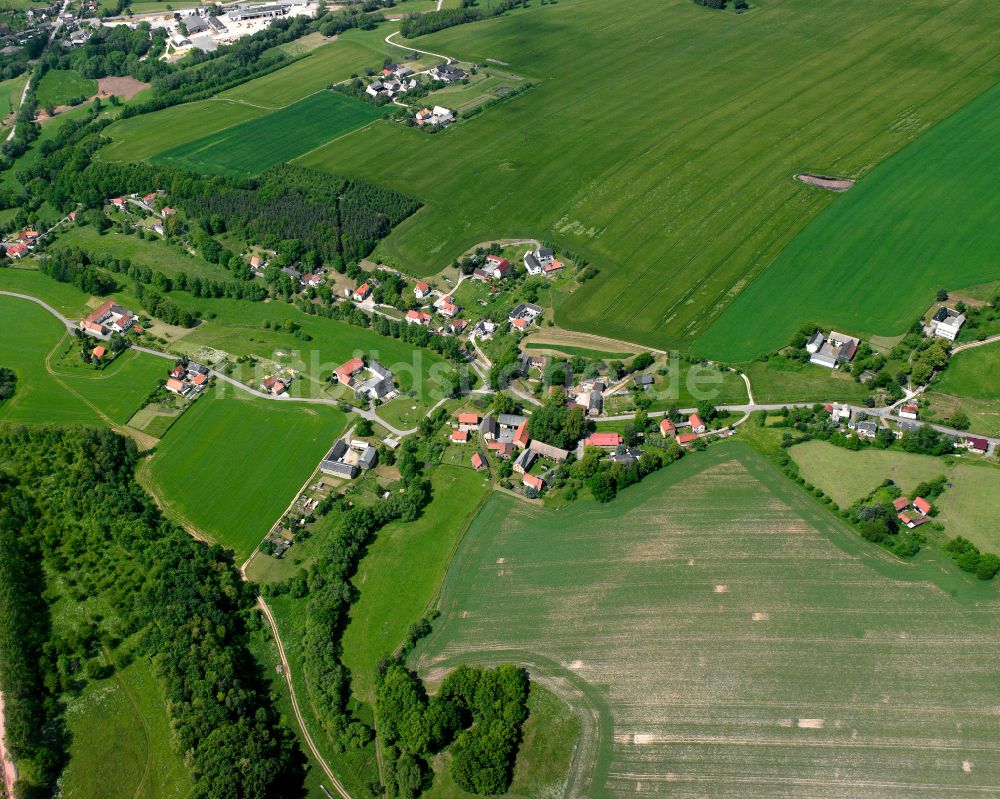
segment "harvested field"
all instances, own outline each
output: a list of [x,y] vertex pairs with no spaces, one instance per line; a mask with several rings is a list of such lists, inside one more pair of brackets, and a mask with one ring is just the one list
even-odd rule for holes
[[495,494],[467,533],[444,584],[441,620],[417,652],[416,667],[433,680],[459,661],[524,663],[542,684],[569,685],[584,724],[579,748],[586,766],[570,776],[566,795],[596,797],[660,796],[721,799],[756,797],[904,799],[1000,793],[1000,742],[995,733],[1000,690],[994,651],[1000,642],[1000,600],[996,588],[963,576],[949,563],[902,563],[869,546],[758,454],[729,442],[685,459],[628,490],[608,506],[585,503],[553,513]]
[[836,192],[841,192],[846,191],[854,186],[855,181],[850,179],[828,177],[806,173],[799,173],[794,176],[796,180],[806,184]]
[[151,84],[142,82],[129,76],[122,77],[106,77],[98,79],[98,96],[104,97],[117,96],[121,97],[125,100],[130,100],[141,91],[150,87]]

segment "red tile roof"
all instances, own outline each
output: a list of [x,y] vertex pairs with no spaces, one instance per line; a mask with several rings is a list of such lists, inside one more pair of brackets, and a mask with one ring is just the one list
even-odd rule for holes
[[606,433],[593,433],[585,441],[585,446],[612,447],[622,444],[622,438],[620,434],[616,433]]
[[689,443],[698,439],[698,435],[693,433],[688,433],[678,436],[677,439],[678,443],[683,444]]
[[893,500],[893,507],[897,512],[902,511],[908,507],[910,503],[909,499],[906,497],[900,497]]
[[704,426],[704,422],[698,414],[690,414],[689,421],[692,429]]
[[451,440],[458,443],[466,443],[468,440],[468,431],[462,430],[453,430],[451,434]]
[[476,413],[458,413],[458,420],[459,424],[470,424],[475,425],[479,423],[481,417]]
[[196,385],[200,385],[204,384],[207,380],[207,375],[198,373],[192,378],[192,382]]
[[92,351],[92,355],[97,358],[102,358],[106,353],[106,349],[102,346],[97,346]]
[[971,436],[967,436],[966,440],[971,447],[985,452],[988,448],[989,444],[988,440],[984,438]]
[[487,462],[484,456],[479,453],[477,453],[472,456],[471,461],[474,468],[478,471],[487,468]]
[[527,420],[523,420],[516,430],[513,440],[513,444],[522,448],[527,447],[530,441],[530,437],[527,430]]
[[364,367],[364,362],[359,358],[353,358],[333,371],[340,382],[347,384],[349,383],[352,375]]
[[418,281],[415,285],[416,290],[423,294],[426,293],[431,289],[428,283],[422,281]]
[[676,428],[672,421],[668,419],[662,419],[659,426],[661,433],[665,436],[672,435],[676,433]]
[[175,391],[182,391],[185,385],[179,380],[171,378],[167,380],[166,384],[166,388]]
[[541,478],[530,474],[524,474],[522,477],[522,483],[527,486],[540,490],[544,487],[545,483]]
[[913,501],[913,506],[924,515],[926,515],[931,511],[932,507],[930,503],[922,497],[916,497]]

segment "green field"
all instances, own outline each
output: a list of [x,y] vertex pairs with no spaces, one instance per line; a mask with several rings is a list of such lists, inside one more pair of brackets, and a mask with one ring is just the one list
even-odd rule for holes
[[170,429],[141,477],[144,485],[176,520],[202,531],[222,545],[232,548],[241,560],[249,556],[315,468],[344,425],[344,415],[331,407],[248,399],[244,393],[228,387],[224,391],[212,389],[194,403]]
[[[602,0],[567,0],[556,5],[536,5],[487,22],[455,27],[417,40],[415,46],[477,62],[494,57],[537,84],[533,90],[435,137],[392,124],[345,137],[299,159],[303,165],[365,177],[410,193],[426,205],[397,228],[377,252],[423,276],[476,243],[500,236],[541,238],[587,258],[602,271],[555,311],[559,325],[659,346],[688,347],[713,319],[834,197],[794,181],[793,174],[803,170],[861,175],[998,81],[1000,8],[969,0],[949,4],[849,1],[833,7],[801,0],[772,0],[743,15],[713,13],[686,0],[636,0],[624,14],[611,14]],[[642,75],[642,89],[629,90],[632,75]],[[754,308],[766,320],[775,312]]]
[[237,176],[248,176],[259,173],[268,167],[300,156],[332,138],[362,127],[381,117],[382,111],[372,104],[330,91],[320,91],[287,107],[161,152],[152,158],[152,162],[199,171]]
[[[349,35],[313,50],[309,55],[286,67],[221,93],[220,97],[273,109],[284,107],[347,77],[354,73],[362,73],[366,67],[380,67],[384,57],[394,50],[379,39],[377,43],[367,39]],[[394,56],[399,57],[399,50]]]
[[124,424],[156,384],[157,378],[163,374],[163,360],[135,353],[127,353],[101,371],[79,368],[48,367],[48,354],[58,355],[63,350],[58,345],[65,331],[63,325],[38,305],[19,299],[0,297],[0,319],[16,320],[22,335],[0,338],[0,364],[14,370],[19,377],[15,396],[0,406],[0,420],[36,424],[49,423]]
[[432,475],[433,499],[420,518],[414,523],[393,523],[382,529],[363,560],[353,581],[360,593],[360,598],[351,609],[350,622],[344,634],[344,662],[352,671],[352,691],[358,699],[371,702],[374,694],[373,681],[377,662],[383,656],[392,652],[403,642],[408,628],[425,614],[437,592],[455,547],[489,492],[489,484],[482,476],[466,466],[441,465]]
[[529,341],[524,344],[524,349],[544,350],[570,357],[580,356],[597,360],[626,360],[632,357],[635,353],[604,351],[576,346],[539,342]]
[[[992,189],[993,167],[1000,159],[1000,84],[927,133],[869,175],[808,226],[697,343],[697,349],[711,357],[743,359],[784,346],[802,323],[810,320],[861,335],[901,335],[930,304],[938,288],[958,289],[996,278],[996,254],[1000,249],[1000,228],[994,222],[1000,210],[1000,199]],[[795,301],[788,302],[790,287]]]
[[7,117],[18,104],[25,84],[27,79],[27,75],[22,75],[17,77],[8,79],[0,82],[0,121]]
[[950,467],[940,458],[891,450],[866,449],[855,453],[819,440],[796,445],[788,451],[799,467],[801,476],[808,482],[819,487],[841,506],[846,507],[867,494],[887,479],[893,480],[905,494],[912,491],[919,483],[947,473]]
[[36,93],[38,100],[39,106],[43,108],[49,104],[56,106],[66,104],[71,98],[85,97],[89,98],[97,92],[97,80],[85,78],[75,70],[49,70],[39,83]]
[[866,386],[855,381],[851,375],[839,370],[832,370],[814,364],[794,362],[780,357],[776,357],[766,362],[753,362],[740,365],[741,370],[750,378],[754,399],[758,403],[817,402],[847,402],[862,403],[870,392]]
[[903,797],[994,793],[1000,790],[1000,745],[993,730],[1000,689],[991,666],[1000,637],[998,589],[963,576],[947,559],[928,551],[915,563],[901,563],[867,544],[759,455],[740,444],[726,443],[684,459],[627,490],[608,506],[585,502],[552,513],[495,493],[466,535],[444,583],[441,620],[418,650],[417,667],[433,681],[458,662],[520,662],[528,667],[534,680],[575,692],[574,704],[585,720],[578,749],[585,767],[573,772],[569,795],[634,797],[640,784],[649,795],[736,799],[750,796]]
[[176,751],[164,696],[148,664],[138,660],[111,678],[88,683],[81,694],[67,702],[66,714],[71,740],[69,761],[61,781],[61,795],[67,799],[172,799],[184,796],[190,791],[191,783],[181,754]]
[[1000,343],[988,345],[957,353],[939,379],[932,383],[925,397],[931,408],[939,417],[946,418],[960,408],[969,416],[972,431],[992,436],[1000,436]]
[[266,114],[267,109],[227,100],[211,99],[175,106],[148,114],[144,114],[115,122],[104,131],[112,139],[111,143],[100,150],[100,158],[111,161],[133,161],[145,159],[167,148],[175,147],[203,136]]
[[1000,470],[981,463],[963,462],[954,458],[944,459],[892,450],[865,449],[856,453],[821,441],[810,441],[791,448],[789,452],[799,467],[801,476],[828,494],[840,505],[845,507],[866,495],[886,479],[892,479],[908,497],[919,483],[944,474],[952,485],[935,502],[939,507],[941,521],[950,537],[962,535],[989,551],[1000,552],[1000,506],[995,499],[1000,493]]

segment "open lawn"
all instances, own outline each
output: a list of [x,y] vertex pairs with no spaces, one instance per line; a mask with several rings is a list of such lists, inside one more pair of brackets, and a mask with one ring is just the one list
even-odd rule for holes
[[748,796],[833,797],[876,796],[889,799],[1000,791],[1000,744],[993,732],[1000,687],[992,661],[1000,638],[998,588],[970,578],[933,551],[913,563],[902,563],[873,548],[753,451],[732,441],[689,456],[626,491],[608,506],[586,501],[552,512],[494,493],[464,538],[444,583],[441,618],[417,651],[416,667],[434,682],[457,662],[516,662],[527,666],[534,680],[571,693],[584,722],[578,750],[582,767],[570,777],[567,795],[635,797],[638,785],[649,795],[735,799]]
[[750,380],[755,402],[763,404],[794,402],[840,402],[863,403],[870,392],[866,386],[858,382],[848,373],[808,363],[799,363],[780,357],[773,357],[765,362],[753,362],[739,365]]
[[[611,15],[602,0],[567,0],[513,11],[500,19],[456,27],[414,40],[414,46],[476,62],[495,57],[537,84],[532,90],[436,136],[392,124],[343,137],[298,160],[305,165],[369,178],[417,196],[425,207],[394,230],[378,252],[417,274],[430,275],[465,248],[497,236],[536,237],[583,256],[601,270],[555,311],[560,326],[666,347],[686,347],[833,197],[792,179],[802,169],[864,177],[878,163],[993,85],[1000,77],[1000,9],[971,0],[947,4],[877,4],[854,0],[832,7],[800,0],[773,0],[743,15],[714,13],[687,0],[636,0],[625,13]],[[751,309],[763,321],[794,305],[783,300]],[[917,294],[938,288],[927,287],[921,270]],[[642,75],[640,90],[628,89],[634,75]],[[739,345],[756,349],[756,339]]]
[[969,416],[972,431],[992,436],[1000,436],[1000,343],[986,345],[958,353],[938,379],[932,383],[924,397],[939,418],[946,418],[960,408]]
[[98,86],[96,80],[83,77],[77,70],[53,70],[48,71],[39,83],[36,93],[39,105],[42,109],[49,104],[56,106],[68,103],[70,99],[83,97],[88,98],[97,93]]
[[23,75],[5,80],[0,82],[0,121],[7,117],[18,104],[25,84],[27,79],[27,73]]
[[[57,282],[23,261],[17,268],[0,269],[0,290],[22,293],[40,298],[68,318],[79,319],[86,313],[88,304],[92,299],[90,295],[69,284]],[[57,321],[49,315],[53,322]]]
[[1000,494],[1000,469],[976,461],[973,455],[944,459],[892,450],[866,449],[855,453],[820,441],[810,441],[791,448],[789,452],[799,466],[802,477],[820,488],[842,506],[846,506],[865,495],[886,479],[892,479],[908,497],[919,483],[944,474],[951,484],[935,503],[939,506],[940,514],[937,520],[944,524],[948,537],[962,535],[988,551],[1000,552],[1000,504],[995,500]]
[[[855,334],[899,335],[905,331],[933,299],[936,289],[964,287],[996,277],[996,254],[1000,249],[1000,227],[994,223],[1000,211],[1000,197],[992,190],[994,165],[1000,161],[1000,84],[928,132],[866,177],[806,228],[697,343],[697,350],[711,356],[740,359],[785,345],[802,323],[813,321]],[[897,126],[926,126],[926,119],[915,109],[897,120]],[[964,82],[968,75],[950,74]]]
[[228,386],[224,389],[211,388],[171,427],[140,479],[172,516],[185,525],[197,528],[224,546],[232,548],[241,561],[250,554],[284,510],[344,426],[344,415],[330,407],[251,399],[237,389]]
[[153,162],[197,171],[238,176],[248,176],[259,173],[268,167],[300,156],[332,138],[362,127],[382,116],[382,110],[369,103],[330,91],[319,91],[290,106],[162,152],[152,158]]
[[892,450],[866,449],[854,452],[817,440],[797,445],[788,451],[799,467],[801,476],[808,482],[819,487],[841,506],[846,507],[867,494],[888,478],[894,481],[907,496],[919,483],[947,473],[950,469],[949,465],[941,458]]
[[22,335],[0,337],[0,364],[14,370],[19,376],[15,395],[0,407],[0,420],[36,424],[51,423],[124,424],[156,384],[156,379],[163,371],[159,359],[134,353],[126,353],[119,362],[110,364],[105,371],[54,366],[47,361],[51,352],[53,361],[65,348],[60,344],[66,329],[45,310],[33,303],[24,300],[0,296],[0,319],[12,324],[15,319]]
[[441,465],[432,475],[433,500],[415,523],[392,523],[379,531],[377,539],[370,547],[353,581],[361,595],[351,610],[350,621],[344,635],[344,662],[352,671],[352,693],[362,701],[373,701],[375,668],[380,658],[393,652],[403,641],[410,625],[422,618],[434,599],[446,571],[455,547],[489,492],[489,481],[467,466]]
[[65,712],[71,739],[68,764],[61,780],[61,796],[70,799],[178,799],[190,792],[191,784],[181,753],[176,751],[166,707],[166,700],[148,664],[140,659],[112,677],[88,684],[80,695],[70,699]]

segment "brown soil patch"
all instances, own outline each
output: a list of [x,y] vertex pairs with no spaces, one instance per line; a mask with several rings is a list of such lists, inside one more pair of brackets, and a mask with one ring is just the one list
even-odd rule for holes
[[131,77],[126,76],[124,77],[107,77],[98,79],[98,96],[103,97],[109,97],[113,95],[119,96],[126,100],[129,100],[142,90],[150,87],[150,84],[142,82]]
[[795,179],[806,184],[836,192],[843,192],[848,190],[853,187],[855,181],[849,179],[835,178],[807,173],[799,173],[794,175]]

